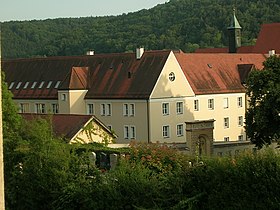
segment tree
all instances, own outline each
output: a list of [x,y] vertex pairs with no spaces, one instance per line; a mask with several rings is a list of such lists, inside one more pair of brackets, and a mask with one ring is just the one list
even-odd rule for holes
[[275,140],[279,140],[280,136],[280,57],[272,56],[267,59],[264,63],[264,69],[251,72],[247,81],[248,88],[247,92],[250,99],[249,102],[249,107],[246,113],[246,124],[245,128],[248,136],[255,145],[260,148],[267,144],[271,144],[271,142]]

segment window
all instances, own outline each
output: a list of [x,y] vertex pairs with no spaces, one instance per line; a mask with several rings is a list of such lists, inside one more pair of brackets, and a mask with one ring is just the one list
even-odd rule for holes
[[42,81],[39,86],[38,88],[41,89],[43,86],[45,82],[43,81]]
[[52,104],[52,113],[56,114],[59,113],[59,108],[58,104]]
[[94,105],[92,104],[87,104],[87,114],[91,115],[94,114]]
[[243,106],[242,97],[238,97],[237,99],[237,103],[238,107],[242,107]]
[[61,82],[62,81],[57,81],[55,87],[53,87],[57,89],[59,86]]
[[243,116],[238,116],[238,126],[243,126]]
[[124,137],[125,139],[129,139],[129,126],[124,126]]
[[100,111],[102,116],[111,116],[112,111],[111,110],[111,104],[101,104],[101,111]]
[[194,110],[197,111],[199,110],[199,101],[198,100],[194,100]]
[[20,103],[20,108],[19,112],[22,113],[30,112],[29,111],[29,104],[27,103]]
[[123,114],[124,116],[128,116],[129,115],[129,111],[128,104],[123,104]]
[[229,128],[229,118],[227,117],[225,118],[224,119],[224,128]]
[[49,81],[49,82],[46,88],[49,89],[51,87],[52,83],[52,81]]
[[227,142],[229,141],[229,137],[224,137],[224,141]]
[[26,82],[23,88],[24,89],[26,89],[28,87],[29,83],[30,82]]
[[177,127],[176,132],[178,137],[181,136],[183,136],[183,124],[178,124]]
[[33,82],[32,87],[31,85],[31,89],[34,89],[37,83],[38,82]]
[[243,135],[239,135],[238,137],[238,141],[243,141],[244,140]]
[[177,102],[176,105],[176,113],[179,114],[183,114],[183,102]]
[[209,109],[213,110],[214,108],[214,99],[208,99],[208,109]]
[[175,75],[174,72],[171,72],[169,75],[169,79],[172,83],[175,79]]
[[229,108],[229,103],[228,98],[224,98],[223,101],[223,107],[226,108],[224,109]]
[[169,127],[170,126],[166,125],[162,127],[162,134],[164,138],[169,138],[170,136],[170,132]]
[[64,93],[61,94],[61,99],[62,101],[66,101],[67,99],[66,94]]
[[134,116],[135,114],[135,104],[123,104],[123,115],[126,116]]
[[165,115],[169,115],[169,103],[163,103],[162,106],[162,114]]
[[37,113],[41,114],[46,113],[45,104],[38,103],[37,105],[36,103],[36,113]]
[[16,89],[19,89],[22,83],[23,82],[19,82],[16,87]]
[[132,125],[125,125],[124,128],[124,138],[127,139],[136,139],[136,127]]
[[134,104],[130,104],[129,106],[130,108],[129,112],[130,110],[130,116],[134,116],[135,114],[135,105]]
[[14,85],[14,82],[11,82],[8,89],[12,89]]

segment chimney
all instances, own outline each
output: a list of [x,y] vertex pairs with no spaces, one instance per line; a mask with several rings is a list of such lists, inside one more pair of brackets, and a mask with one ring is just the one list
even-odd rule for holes
[[138,47],[140,48],[136,48],[136,59],[139,59],[137,60],[141,59],[142,56],[144,52],[144,47]]
[[269,57],[270,57],[275,55],[275,50],[269,50]]
[[94,50],[88,50],[86,53],[86,55],[90,55],[90,56],[94,55]]

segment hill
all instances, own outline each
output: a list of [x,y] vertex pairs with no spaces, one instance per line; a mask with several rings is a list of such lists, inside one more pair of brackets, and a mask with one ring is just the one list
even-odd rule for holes
[[[98,53],[121,52],[133,51],[139,45],[143,46],[147,49],[181,49],[189,53],[199,47],[221,47],[227,45],[227,26],[229,26],[233,8],[234,0],[171,0],[168,2],[157,6],[148,10],[141,10],[137,12],[115,16],[72,18],[65,18],[41,20],[23,21],[14,21],[2,23],[2,58],[13,58],[46,56],[69,55],[82,55],[89,49],[93,49]],[[280,22],[280,0],[237,0],[236,13],[237,17],[242,27],[242,45],[249,45],[254,43],[259,31],[261,24],[265,23]]]

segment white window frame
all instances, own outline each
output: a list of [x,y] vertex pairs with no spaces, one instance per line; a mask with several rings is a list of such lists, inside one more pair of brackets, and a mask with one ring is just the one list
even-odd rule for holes
[[34,89],[37,83],[36,81],[34,82],[33,83],[31,87],[31,89]]
[[41,114],[45,114],[46,112],[46,105],[43,103],[36,103],[35,106],[36,113]]
[[129,115],[131,116],[135,116],[135,105],[136,104],[132,103],[130,104],[129,105]]
[[168,125],[163,125],[162,128],[162,134],[163,138],[170,138],[170,126]]
[[210,110],[214,110],[214,99],[212,98],[210,99],[208,99],[208,109]]
[[42,81],[39,86],[38,89],[42,89],[43,86],[45,82],[43,81]]
[[59,112],[59,105],[57,103],[53,103],[52,106],[52,113],[54,114],[58,114]]
[[243,116],[238,116],[238,126],[241,127],[242,127],[244,123]]
[[16,85],[16,89],[19,89],[22,83],[23,82],[18,82],[17,87]]
[[57,81],[54,88],[57,89],[59,86],[61,82],[62,81]]
[[176,112],[179,116],[179,114],[183,114],[184,110],[183,112],[184,109],[183,106],[184,108],[184,103],[181,101],[177,102],[176,103]]
[[123,103],[123,116],[128,116],[129,114],[129,106],[126,102],[124,105]]
[[224,141],[227,142],[229,142],[229,137],[227,135],[225,138],[224,136]]
[[169,103],[165,103],[167,102],[163,103],[162,104],[162,113],[164,116],[169,115]]
[[25,113],[29,112],[29,103],[20,103],[19,106],[20,110],[18,111],[21,113]]
[[182,124],[177,124],[176,127],[176,131],[177,137],[179,137],[184,136],[184,125]]
[[200,100],[196,99],[194,101],[194,111],[199,111],[199,101]]
[[111,103],[107,103],[109,104],[106,104],[106,115],[108,116],[112,116],[112,108]]
[[128,125],[124,125],[124,139],[129,139],[129,126]]
[[130,139],[136,139],[136,126],[132,125],[130,127]]
[[110,103],[103,103],[101,104],[100,105],[100,115],[103,116],[112,116],[112,104]]
[[67,97],[66,93],[61,93],[61,100],[63,101],[67,101]]
[[8,89],[12,89],[15,83],[16,82],[11,82]]
[[45,88],[49,89],[51,87],[52,83],[52,81],[49,81],[47,87]]
[[29,82],[26,82],[23,88],[23,89],[27,89],[27,88],[29,84]]
[[229,117],[225,117],[224,120],[224,127],[225,129],[229,128]]
[[229,108],[229,98],[227,97],[223,99],[223,108],[225,109]]
[[239,107],[243,107],[243,98],[242,97],[238,97],[237,100],[237,106]]
[[87,114],[89,115],[93,115],[94,113],[94,104],[92,103],[88,103],[87,106]]
[[244,135],[238,135],[238,141],[244,141]]

